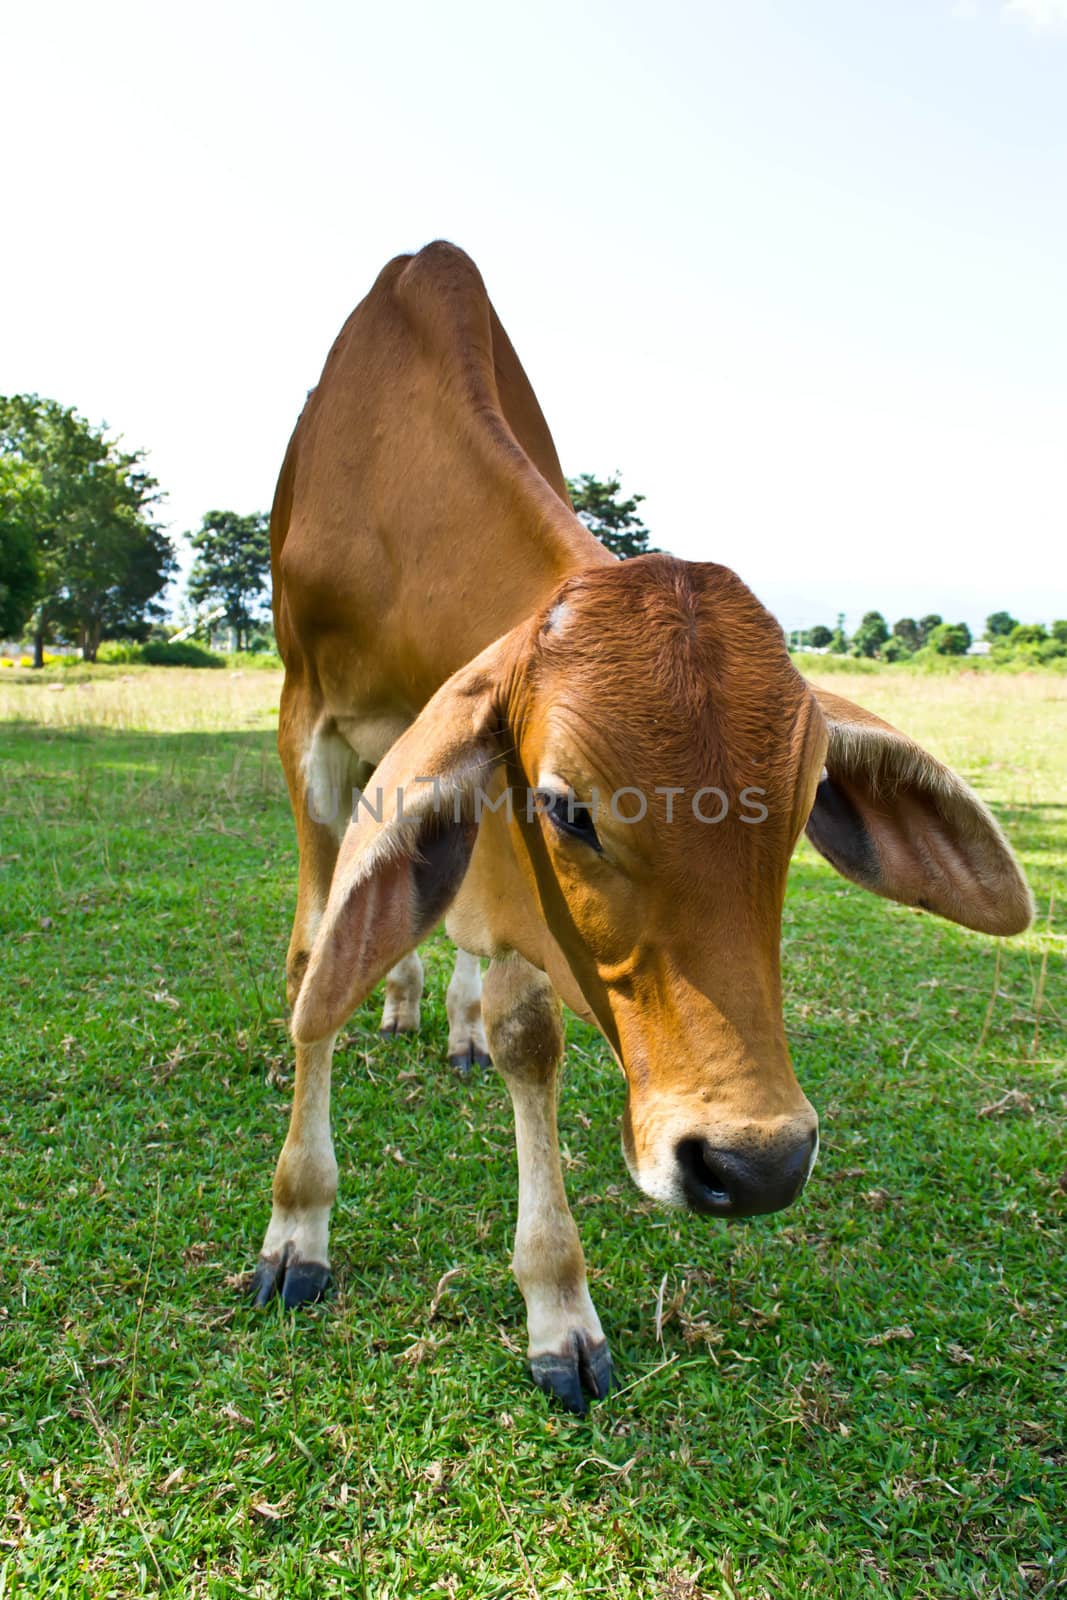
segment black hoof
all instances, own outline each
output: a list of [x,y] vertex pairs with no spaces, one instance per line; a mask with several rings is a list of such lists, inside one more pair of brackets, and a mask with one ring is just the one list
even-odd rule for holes
[[323,1297],[330,1281],[330,1269],[320,1263],[293,1261],[287,1266],[282,1291],[282,1300],[285,1308],[292,1308],[301,1304],[312,1303]]
[[410,1036],[416,1033],[416,1029],[408,1027],[401,1027],[394,1023],[379,1028],[379,1037],[383,1039],[406,1036]]
[[323,1297],[330,1281],[330,1269],[319,1263],[302,1261],[291,1257],[287,1253],[281,1258],[260,1257],[254,1272],[251,1287],[253,1305],[257,1308],[265,1307],[275,1294],[279,1295],[284,1306],[290,1308],[319,1300]]
[[579,1354],[579,1363],[583,1384],[595,1398],[602,1399],[609,1394],[613,1386],[613,1369],[610,1351],[606,1341],[602,1341],[598,1346],[581,1346]]
[[488,1053],[477,1049],[472,1046],[465,1050],[449,1055],[450,1066],[463,1078],[469,1077],[474,1067],[478,1068],[483,1072],[488,1071],[492,1065],[491,1057]]
[[612,1364],[606,1340],[593,1347],[581,1334],[572,1335],[572,1351],[564,1354],[549,1353],[533,1357],[530,1362],[531,1377],[538,1386],[574,1414],[583,1415],[587,1408],[584,1389],[597,1398],[604,1398],[612,1387]]
[[254,1307],[259,1308],[265,1307],[276,1292],[281,1265],[280,1260],[262,1257],[258,1261],[253,1274],[250,1292],[252,1297]]

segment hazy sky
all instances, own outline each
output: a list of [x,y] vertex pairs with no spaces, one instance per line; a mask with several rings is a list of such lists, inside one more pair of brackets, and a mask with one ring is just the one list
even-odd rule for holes
[[790,626],[869,608],[980,619],[1001,604],[1028,618],[1067,615],[1067,0],[771,0],[548,3],[271,4],[41,0],[5,8],[0,27],[0,92],[6,137],[0,307],[0,390],[51,394],[148,449],[175,531],[194,526],[208,506],[268,507],[287,437],[339,325],[388,257],[443,234],[472,253],[544,407],[566,472],[622,470],[664,547],[733,565]]

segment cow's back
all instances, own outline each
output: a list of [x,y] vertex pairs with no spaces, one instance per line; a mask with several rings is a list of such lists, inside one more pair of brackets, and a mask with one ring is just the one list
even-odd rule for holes
[[537,606],[566,571],[609,557],[573,516],[553,442],[531,386],[495,313],[474,263],[454,246],[438,243],[390,262],[342,329],[290,442],[272,512],[272,557],[278,642],[290,671],[315,678],[327,705],[374,704],[413,714],[446,677]]

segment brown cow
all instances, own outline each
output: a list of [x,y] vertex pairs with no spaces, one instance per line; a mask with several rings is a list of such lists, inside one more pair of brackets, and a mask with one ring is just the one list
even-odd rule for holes
[[[278,738],[301,846],[298,901],[287,966],[296,1053],[295,1098],[253,1292],[261,1305],[278,1291],[288,1306],[320,1295],[329,1277],[327,1233],[337,1174],[328,1118],[332,1041],[355,1006],[386,973],[385,1031],[416,1027],[422,970],[414,949],[442,917],[461,954],[449,993],[450,1053],[465,1063],[489,1051],[514,1100],[520,1198],[513,1267],[527,1304],[533,1378],[575,1410],[610,1386],[611,1364],[560,1175],[555,1082],[563,1048],[559,998],[602,1030],[628,1080],[622,1144],[631,1175],[647,1195],[719,1216],[775,1211],[797,1197],[815,1161],[818,1120],[795,1080],[782,1023],[779,960],[780,921],[790,855],[803,828],[839,871],[870,890],[990,933],[1013,934],[1031,921],[1031,894],[995,821],[961,780],[902,734],[845,700],[810,688],[791,665],[779,626],[730,570],[656,554],[620,564],[575,519],[545,420],[471,260],[442,242],[389,263],[341,332],[290,442],[272,513],[275,628],[286,668]],[[491,960],[479,1008],[479,956]]]

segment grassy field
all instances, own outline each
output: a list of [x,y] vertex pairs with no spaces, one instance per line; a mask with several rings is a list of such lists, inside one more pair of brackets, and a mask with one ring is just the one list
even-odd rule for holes
[[278,675],[101,669],[0,681],[3,1004],[0,1014],[3,1258],[0,1273],[0,1595],[252,1597],[638,1597],[642,1600],[1048,1596],[1067,1592],[1067,1276],[1064,1272],[1067,850],[1067,679],[884,673],[831,682],[928,742],[994,804],[1032,877],[1041,913],[1034,932],[1002,945],[855,891],[802,845],[785,914],[786,1006],[799,1079],[822,1116],[821,1165],[795,1211],[735,1226],[655,1211],[628,1182],[617,1145],[622,1086],[595,1034],[572,1021],[560,1123],[569,1187],[621,1387],[582,1420],[554,1411],[523,1374],[523,1305],[507,1269],[516,1190],[509,1104],[497,1081],[456,1082],[444,1061],[447,946],[431,945],[425,1032],[417,1044],[377,1040],[375,1001],[354,1016],[337,1059],[335,1124],[343,1183],[333,1231],[336,1296],[296,1316],[253,1312],[241,1294],[268,1216],[270,1172],[285,1129],[290,1067],[281,971],[296,878],[291,823],[273,747]]

